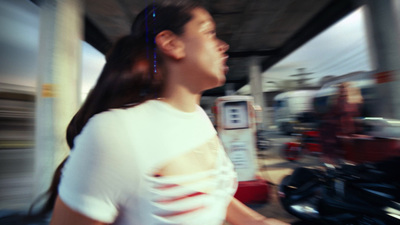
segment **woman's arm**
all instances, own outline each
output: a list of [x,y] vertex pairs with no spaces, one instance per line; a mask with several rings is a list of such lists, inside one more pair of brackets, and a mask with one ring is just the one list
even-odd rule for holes
[[101,222],[97,221],[85,216],[82,214],[75,211],[74,211],[70,208],[58,197],[57,197],[51,220],[50,225],[72,225],[70,224],[79,225],[106,225],[106,223]]
[[251,209],[239,201],[235,198],[234,197],[228,207],[227,212],[226,220],[231,224],[234,225],[289,225],[286,223],[275,219],[269,218],[267,218],[264,216]]

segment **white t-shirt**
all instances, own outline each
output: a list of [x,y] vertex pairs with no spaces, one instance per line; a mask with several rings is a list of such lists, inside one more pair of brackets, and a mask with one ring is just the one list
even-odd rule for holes
[[226,215],[226,209],[237,187],[236,174],[233,170],[233,166],[222,147],[212,124],[204,111],[198,105],[195,112],[188,113],[177,110],[168,104],[157,100],[151,100],[131,108],[112,110],[98,114],[92,117],[79,135],[75,138],[74,147],[67,162],[63,168],[59,192],[61,199],[71,208],[93,219],[107,223],[128,225],[177,224],[198,224],[205,225],[222,224]]

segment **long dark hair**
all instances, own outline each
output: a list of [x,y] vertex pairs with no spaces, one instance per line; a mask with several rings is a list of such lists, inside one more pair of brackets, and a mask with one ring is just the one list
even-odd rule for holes
[[[130,34],[121,38],[114,46],[106,58],[106,63],[94,87],[87,97],[85,101],[68,125],[66,134],[67,142],[70,148],[73,149],[75,137],[80,134],[83,128],[91,117],[96,114],[106,111],[113,108],[122,108],[131,107],[141,103],[147,100],[157,98],[163,90],[164,79],[166,75],[163,68],[164,67],[162,58],[155,45],[155,36],[163,30],[169,30],[178,35],[184,33],[184,26],[192,17],[191,11],[196,8],[201,7],[198,2],[193,1],[164,1],[164,2],[151,4],[138,14],[132,25]],[[66,160],[66,158],[58,167],[55,171],[51,185],[44,195],[48,198],[42,209],[37,214],[44,215],[52,210],[58,194],[58,186],[60,179],[61,171]],[[29,214],[31,214],[34,203],[31,207]]]

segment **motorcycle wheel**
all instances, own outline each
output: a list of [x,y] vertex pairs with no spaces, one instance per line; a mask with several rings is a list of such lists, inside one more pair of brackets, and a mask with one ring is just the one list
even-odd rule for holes
[[318,208],[320,200],[321,200],[322,188],[321,184],[316,180],[313,180],[312,177],[315,176],[312,172],[305,168],[299,168],[291,175],[284,177],[279,187],[278,195],[281,203],[284,209],[291,214],[302,220],[313,222],[317,221],[319,218],[319,213]]

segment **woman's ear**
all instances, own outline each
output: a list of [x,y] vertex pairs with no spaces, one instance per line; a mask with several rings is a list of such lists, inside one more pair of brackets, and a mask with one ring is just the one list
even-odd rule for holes
[[184,47],[184,43],[180,40],[178,36],[171,31],[167,30],[165,30],[156,35],[155,40],[157,46],[160,51],[164,54],[173,58],[174,59],[178,60],[183,58],[184,57],[185,57]]

